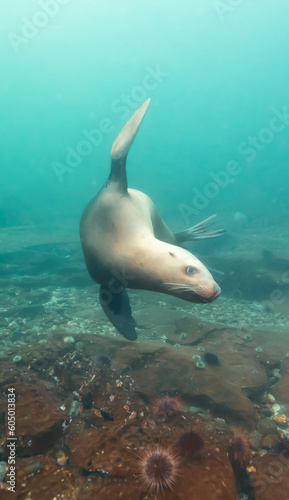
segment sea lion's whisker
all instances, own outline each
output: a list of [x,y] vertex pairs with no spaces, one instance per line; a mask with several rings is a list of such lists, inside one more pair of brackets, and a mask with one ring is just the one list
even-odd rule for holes
[[180,283],[163,283],[166,285],[174,285],[169,289],[172,290],[178,289],[185,286],[184,284]]
[[176,290],[181,293],[184,292],[189,292],[194,291],[193,288],[187,287],[179,287],[177,288],[173,288],[168,290],[171,291],[176,291]]
[[183,286],[185,285],[184,283],[172,282],[165,282],[162,284],[171,285]]
[[194,290],[194,286],[191,286],[187,284],[181,283],[163,283],[169,285],[174,285],[173,287],[169,288],[169,292],[170,291],[178,290],[179,292],[192,291]]

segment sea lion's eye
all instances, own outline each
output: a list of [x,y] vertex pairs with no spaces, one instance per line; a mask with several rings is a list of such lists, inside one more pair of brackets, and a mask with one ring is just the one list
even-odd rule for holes
[[197,270],[196,269],[196,268],[192,266],[189,266],[188,268],[187,266],[186,273],[189,275],[195,274]]

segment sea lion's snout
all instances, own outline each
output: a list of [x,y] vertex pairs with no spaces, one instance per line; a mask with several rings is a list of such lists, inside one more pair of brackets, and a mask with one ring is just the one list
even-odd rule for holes
[[218,298],[221,293],[221,289],[219,285],[215,282],[213,286],[212,285],[201,287],[198,288],[198,292],[200,296],[200,301],[205,303],[208,302],[212,302]]
[[221,288],[217,283],[215,289],[214,299],[218,298],[221,293]]
[[198,297],[199,300],[196,300],[196,301],[205,303],[212,302],[218,298],[221,293],[221,289],[219,285],[215,283],[213,287],[211,286],[207,286],[201,287],[203,286],[196,287],[195,292],[197,293]]

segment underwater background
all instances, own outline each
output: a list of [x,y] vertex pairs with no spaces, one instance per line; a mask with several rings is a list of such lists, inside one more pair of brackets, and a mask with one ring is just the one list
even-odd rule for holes
[[[288,500],[289,400],[289,258],[288,241],[289,185],[288,2],[284,0],[186,0],[174,1],[100,0],[23,0],[13,3],[3,0],[0,5],[0,113],[0,498],[9,499],[14,490],[16,500],[93,499],[244,500]],[[79,241],[79,223],[82,211],[108,179],[112,143],[137,108],[150,96],[151,103],[129,154],[127,164],[128,187],[138,189],[151,197],[168,226],[177,233],[217,213],[217,226],[227,232],[218,238],[187,244],[188,249],[209,267],[223,294],[211,304],[194,304],[169,296],[138,290],[128,290],[138,332],[138,342],[127,342],[111,325],[98,303],[99,286],[89,278]],[[16,405],[16,432],[13,428],[13,407],[9,413],[8,402]],[[9,446],[12,429],[17,442],[16,454]],[[13,482],[13,459],[16,464],[16,486]]]
[[[151,97],[152,103],[141,132],[129,156],[128,171],[129,185],[145,192],[153,198],[163,216],[178,219],[182,225],[181,203],[194,209],[194,188],[203,192],[207,183],[212,182],[211,172],[216,174],[225,169],[230,159],[239,162],[241,170],[217,195],[212,187],[210,203],[201,210],[205,214],[215,213],[241,212],[250,217],[259,216],[275,221],[286,219],[288,212],[288,170],[287,145],[289,129],[285,111],[285,128],[281,130],[282,121],[278,120],[279,131],[261,132],[270,127],[270,120],[288,106],[288,32],[287,27],[288,5],[286,0],[257,2],[239,1],[166,2],[102,1],[63,1],[47,10],[38,1],[23,0],[16,6],[3,1],[1,5],[1,162],[1,225],[26,224],[78,217],[86,203],[106,180],[109,169],[109,156],[112,142],[130,115],[147,97]],[[100,128],[102,121],[107,120],[104,133],[100,131],[91,147],[84,146],[85,134]],[[81,152],[66,163],[68,149]],[[249,136],[257,137],[261,133],[256,145],[248,145]]]

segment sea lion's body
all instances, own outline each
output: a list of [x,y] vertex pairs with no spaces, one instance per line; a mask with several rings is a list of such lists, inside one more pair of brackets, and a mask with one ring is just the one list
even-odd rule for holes
[[[151,199],[139,190],[128,189],[128,195],[124,196],[116,192],[106,191],[99,194],[87,214],[84,214],[81,233],[86,242],[84,252],[89,272],[93,279],[98,283],[107,285],[109,281],[115,273],[129,268],[129,288],[144,288],[146,276],[146,266],[149,259],[158,259],[152,249],[158,243],[154,240],[165,232],[160,223],[161,219]],[[174,236],[167,228],[166,240],[174,244],[178,244]],[[149,283],[145,289],[155,290],[154,283]],[[101,262],[100,266],[96,265],[95,255],[98,254],[97,264]],[[155,265],[158,260],[154,260]],[[157,279],[157,269],[155,275]]]
[[[132,317],[126,288],[151,290],[174,295],[193,302],[207,302],[213,300],[219,295],[220,291],[209,272],[197,258],[179,245],[184,240],[218,236],[221,232],[207,232],[209,222],[175,235],[171,232],[163,221],[151,199],[145,194],[139,191],[127,188],[126,173],[126,157],[148,106],[148,100],[134,115],[124,128],[113,145],[111,157],[112,165],[108,181],[93,200],[87,206],[82,216],[80,227],[80,236],[87,268],[93,280],[101,285],[100,294],[100,302],[108,317],[121,334],[130,340],[136,340],[135,322]],[[194,278],[198,273],[198,280]]]

